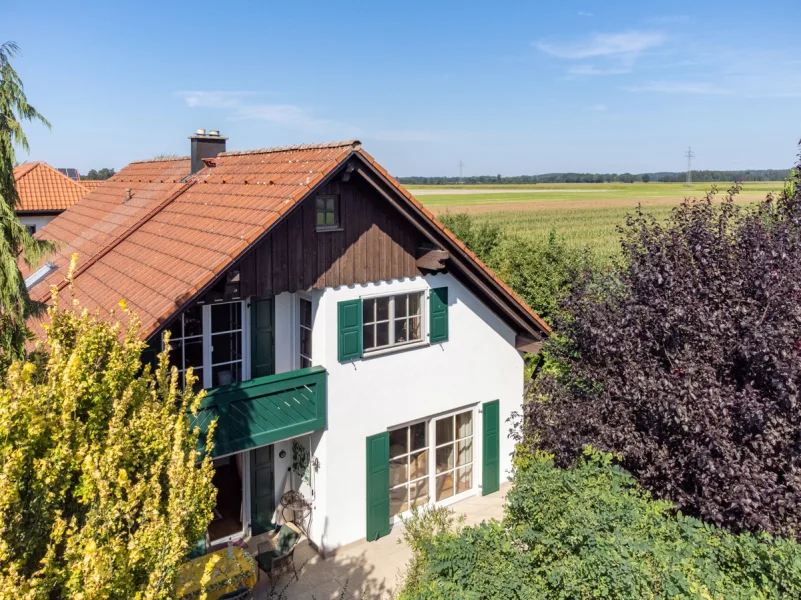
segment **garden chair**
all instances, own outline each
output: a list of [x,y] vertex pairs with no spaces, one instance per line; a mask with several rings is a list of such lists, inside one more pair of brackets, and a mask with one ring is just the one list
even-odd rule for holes
[[271,578],[275,572],[291,567],[296,579],[300,580],[294,564],[294,550],[301,536],[300,532],[294,527],[289,524],[283,524],[280,529],[276,538],[258,544],[258,553],[255,558],[260,571],[264,571]]

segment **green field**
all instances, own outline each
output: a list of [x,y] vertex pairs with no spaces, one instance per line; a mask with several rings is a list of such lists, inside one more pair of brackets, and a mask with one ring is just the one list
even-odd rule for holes
[[[619,249],[616,227],[625,222],[626,214],[631,213],[639,203],[657,218],[665,218],[675,206],[688,196],[701,197],[713,186],[708,183],[694,184],[690,189],[682,184],[650,182],[629,184],[547,184],[524,186],[410,186],[409,191],[434,213],[453,212],[468,212],[480,219],[499,224],[508,232],[539,240],[546,240],[550,231],[555,230],[570,246],[589,247],[601,256],[613,256]],[[755,202],[763,199],[767,193],[781,190],[782,182],[750,182],[745,184],[737,200],[741,202]],[[721,199],[729,185],[717,184]]]

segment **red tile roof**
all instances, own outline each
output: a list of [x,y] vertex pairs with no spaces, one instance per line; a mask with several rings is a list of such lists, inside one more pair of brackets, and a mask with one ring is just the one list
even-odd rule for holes
[[19,165],[13,170],[20,203],[14,209],[19,213],[44,212],[56,212],[65,210],[82,198],[88,193],[89,188],[63,174],[43,161]]
[[[207,167],[190,177],[190,158],[133,162],[36,233],[36,237],[58,240],[61,248],[51,260],[58,268],[30,290],[32,300],[49,302],[51,285],[64,286],[64,276],[73,252],[80,257],[73,284],[74,294],[84,308],[111,312],[122,298],[141,319],[143,336],[148,336],[211,281],[320,182],[351,156],[357,155],[378,169],[403,195],[464,249],[462,244],[369,156],[358,141],[342,142],[223,153],[206,161]],[[548,326],[470,252],[470,257],[546,331]]]
[[93,190],[104,183],[106,180],[93,180],[81,179],[80,184],[89,190]]

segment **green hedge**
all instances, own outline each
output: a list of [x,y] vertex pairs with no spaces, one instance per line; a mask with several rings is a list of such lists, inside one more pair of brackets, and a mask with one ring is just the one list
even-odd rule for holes
[[674,512],[669,504],[651,499],[626,471],[613,464],[611,456],[590,451],[572,470],[557,469],[549,455],[529,455],[516,459],[517,467],[503,523],[486,522],[474,527],[443,526],[442,509],[415,515],[406,535],[415,552],[401,598],[451,599],[456,598],[638,599],[686,598],[727,599],[801,598],[801,544],[766,534],[734,534]]

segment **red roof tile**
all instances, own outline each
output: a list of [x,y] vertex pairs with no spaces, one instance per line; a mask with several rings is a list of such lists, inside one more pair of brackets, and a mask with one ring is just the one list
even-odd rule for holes
[[[30,290],[32,300],[48,302],[52,285],[61,285],[72,254],[80,256],[73,284],[74,293],[84,307],[112,312],[122,298],[140,317],[143,337],[151,334],[227,266],[295,204],[303,199],[315,185],[350,157],[357,154],[374,166],[410,201],[454,241],[464,246],[367,154],[356,140],[336,143],[221,153],[190,178],[190,158],[136,162],[127,166],[39,231],[35,236],[60,241],[60,249],[52,261],[58,268]],[[547,331],[547,326],[471,253],[470,257]]]
[[42,212],[53,212],[65,210],[82,198],[88,193],[89,188],[63,174],[43,161],[19,165],[14,170],[15,183],[20,202],[14,209],[19,213]]

